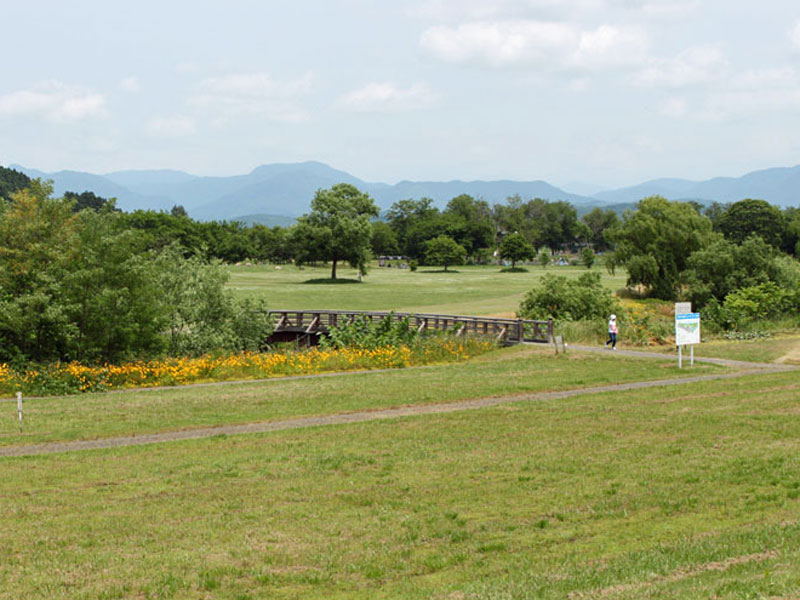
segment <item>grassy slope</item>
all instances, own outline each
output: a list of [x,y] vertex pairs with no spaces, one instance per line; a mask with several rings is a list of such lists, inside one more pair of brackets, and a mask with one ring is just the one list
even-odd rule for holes
[[17,434],[16,403],[0,403],[0,446],[128,435],[224,424],[271,421],[288,418],[409,405],[448,402],[493,395],[510,395],[590,386],[616,382],[657,379],[720,371],[717,367],[699,366],[695,369],[679,371],[673,361],[662,362],[645,359],[617,359],[609,355],[553,355],[549,348],[525,346],[500,350],[467,363],[381,373],[365,373],[332,378],[281,380],[216,387],[197,387],[34,399],[25,403],[25,427],[23,435]]
[[[388,310],[482,315],[516,312],[525,292],[531,289],[544,273],[554,273],[576,278],[587,270],[581,267],[529,267],[529,273],[501,273],[498,266],[460,267],[448,273],[425,268],[415,271],[373,267],[362,283],[337,284],[313,284],[306,281],[329,277],[329,269],[308,267],[300,270],[293,266],[283,266],[279,271],[272,266],[254,266],[250,267],[231,267],[230,287],[242,295],[261,295],[267,298],[272,308],[299,308],[370,310]],[[594,269],[602,274],[604,283],[612,290],[624,286],[626,276],[618,274],[613,277],[601,269]],[[345,270],[339,277],[355,279],[356,274]]]
[[644,598],[709,598],[796,597],[800,592],[800,427],[796,372],[658,390],[519,404],[471,412],[299,431],[2,461],[0,528],[0,598],[445,598]]

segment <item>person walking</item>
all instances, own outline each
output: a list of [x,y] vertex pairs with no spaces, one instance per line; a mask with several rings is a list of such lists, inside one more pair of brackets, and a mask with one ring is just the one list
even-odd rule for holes
[[609,339],[605,342],[605,347],[609,347],[609,344],[611,344],[611,349],[615,351],[616,347],[618,329],[615,314],[611,314],[609,320],[608,325],[608,329]]

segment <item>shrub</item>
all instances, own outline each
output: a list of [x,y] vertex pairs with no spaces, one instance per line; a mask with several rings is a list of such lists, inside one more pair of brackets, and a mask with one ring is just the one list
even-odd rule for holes
[[551,318],[571,321],[598,318],[603,319],[609,314],[618,310],[618,305],[611,292],[602,286],[600,274],[589,272],[583,274],[576,280],[570,280],[566,277],[547,274],[542,278],[539,286],[529,291],[520,306],[520,317],[528,319],[544,319]]
[[372,321],[363,316],[358,316],[351,321],[337,326],[330,327],[328,335],[320,340],[320,346],[324,348],[355,348],[372,349],[389,346],[407,345],[413,342],[418,335],[416,331],[410,327],[409,317],[407,316],[395,321],[391,316],[377,322]]

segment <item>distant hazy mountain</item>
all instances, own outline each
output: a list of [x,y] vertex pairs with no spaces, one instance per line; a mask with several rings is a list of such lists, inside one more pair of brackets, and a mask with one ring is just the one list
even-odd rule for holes
[[699,182],[681,179],[656,179],[635,186],[600,192],[592,197],[607,203],[630,203],[652,195],[660,195],[673,200],[681,199],[696,200],[707,203],[715,201],[726,203],[738,201],[747,198],[762,199],[779,206],[797,206],[800,202],[800,166],[786,168],[777,168],[755,171],[738,178],[721,177]]
[[[604,191],[588,196],[568,192],[542,181],[472,181],[426,182],[402,181],[394,185],[364,181],[346,172],[334,169],[322,163],[310,161],[299,163],[279,163],[260,166],[247,174],[228,177],[202,177],[171,170],[120,171],[101,175],[72,171],[47,173],[14,165],[10,166],[30,176],[54,181],[55,193],[91,191],[103,197],[115,197],[119,208],[128,211],[139,209],[169,210],[175,205],[182,205],[192,217],[202,220],[230,220],[267,215],[269,219],[282,218],[290,220],[308,211],[315,191],[341,182],[350,183],[369,193],[384,210],[400,199],[429,197],[441,208],[453,197],[464,194],[483,199],[491,204],[504,202],[509,196],[519,194],[523,199],[540,198],[552,201],[565,200],[574,204],[581,214],[596,206],[614,205],[619,210],[648,196],[661,195],[671,199],[730,202],[749,197],[763,199],[780,206],[800,205],[800,167],[767,169],[736,178],[717,178],[701,182],[678,179],[656,179],[636,186]],[[586,190],[589,184],[580,184]]]
[[387,208],[396,201],[411,198],[431,198],[435,204],[442,207],[451,199],[461,194],[465,194],[485,200],[491,204],[502,203],[509,197],[518,194],[524,199],[541,198],[553,201],[563,200],[571,202],[576,205],[599,204],[595,199],[566,192],[543,181],[528,182],[501,180],[499,181],[474,181],[424,182],[402,181],[393,186],[367,184],[367,190],[381,207]]
[[499,181],[401,182],[395,185],[366,182],[346,172],[334,169],[322,163],[311,162],[262,165],[246,175],[226,177],[201,177],[171,170],[118,171],[104,176],[70,171],[48,173],[14,166],[30,176],[54,180],[56,193],[92,191],[101,196],[117,198],[118,207],[127,211],[138,209],[170,210],[174,205],[182,205],[192,217],[202,220],[226,220],[239,219],[244,215],[267,215],[292,219],[307,212],[315,192],[338,183],[350,183],[371,195],[384,211],[400,199],[429,197],[441,208],[452,198],[461,194],[468,194],[493,203],[503,202],[510,196],[518,194],[525,199],[537,197],[552,200],[566,200],[581,206],[600,204],[596,199],[568,193],[542,181],[527,182]]

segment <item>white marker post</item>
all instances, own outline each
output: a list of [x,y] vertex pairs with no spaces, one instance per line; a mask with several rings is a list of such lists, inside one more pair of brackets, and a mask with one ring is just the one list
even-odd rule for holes
[[22,397],[22,393],[18,391],[16,393],[18,413],[19,432],[22,433],[23,418]]

